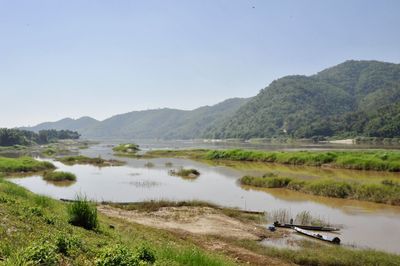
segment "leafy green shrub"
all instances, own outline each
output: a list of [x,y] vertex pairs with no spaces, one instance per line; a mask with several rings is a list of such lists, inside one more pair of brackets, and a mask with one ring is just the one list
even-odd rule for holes
[[95,265],[100,266],[133,266],[140,265],[140,260],[138,256],[132,252],[126,247],[121,245],[114,245],[116,246],[107,247],[102,250],[97,257],[95,261]]
[[78,238],[64,234],[61,234],[57,236],[56,243],[57,251],[62,254],[66,256],[69,256],[71,252],[71,250],[82,247],[81,246],[81,242]]
[[139,260],[142,261],[150,263],[154,263],[156,259],[154,253],[154,251],[147,246],[143,245],[139,247],[136,252]]
[[52,244],[48,243],[50,242],[44,241],[46,242],[37,243],[30,246],[26,249],[23,255],[23,260],[28,264],[38,265],[49,266],[58,265],[59,258],[56,252],[56,247]]
[[98,228],[98,222],[97,211],[96,207],[87,200],[86,196],[77,195],[76,200],[68,206],[69,222],[73,225],[82,227],[86,229],[91,230]]

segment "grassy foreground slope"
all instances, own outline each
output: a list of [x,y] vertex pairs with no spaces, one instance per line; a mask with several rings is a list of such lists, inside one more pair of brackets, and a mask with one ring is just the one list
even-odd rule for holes
[[39,265],[38,261],[46,261],[40,265],[104,265],[98,262],[108,256],[113,256],[117,253],[131,252],[136,253],[144,250],[154,253],[157,265],[232,265],[231,260],[222,256],[208,253],[188,241],[182,240],[167,232],[134,224],[128,224],[120,220],[99,216],[100,226],[98,230],[87,230],[68,223],[67,204],[42,196],[36,195],[10,182],[0,179],[0,215],[1,219],[0,228],[0,265],[25,265],[29,262],[33,265]]

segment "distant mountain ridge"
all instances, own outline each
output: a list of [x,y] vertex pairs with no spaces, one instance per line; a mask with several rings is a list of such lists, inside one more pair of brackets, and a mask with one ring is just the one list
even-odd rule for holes
[[186,139],[200,137],[206,133],[207,128],[221,123],[232,115],[245,103],[250,99],[243,98],[232,98],[212,106],[205,106],[189,111],[168,108],[129,112],[124,114],[116,115],[102,121],[99,121],[89,117],[84,117],[77,119],[66,118],[55,122],[46,122],[33,127],[26,127],[22,129],[37,131],[44,129],[68,129],[78,131],[85,138],[95,138],[93,139],[106,138],[122,139],[133,138],[141,138]]
[[246,99],[234,98],[212,106],[207,106],[188,111],[167,108],[143,111],[136,111],[111,117],[103,121],[85,117],[76,120],[66,119],[51,123],[44,123],[28,129],[36,131],[43,129],[67,129],[77,131],[87,138],[152,138],[175,139],[210,138],[242,138],[240,139],[279,137],[309,138],[314,137],[328,137],[332,136],[343,137],[368,136],[386,138],[400,137],[400,64],[387,63],[376,61],[358,61],[350,60],[310,76],[293,75],[284,77],[274,81],[253,98]]

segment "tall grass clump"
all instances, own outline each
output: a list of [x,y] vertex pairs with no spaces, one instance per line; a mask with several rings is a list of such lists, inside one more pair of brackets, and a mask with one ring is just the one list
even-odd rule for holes
[[392,180],[384,180],[380,183],[364,183],[345,181],[340,181],[332,179],[326,179],[306,180],[282,177],[271,174],[267,174],[262,177],[245,176],[240,179],[240,184],[257,187],[272,188],[285,188],[315,195],[339,198],[354,199],[394,205],[400,205],[400,183]]
[[69,223],[73,225],[82,227],[88,230],[94,230],[98,228],[98,219],[96,206],[87,200],[87,197],[82,195],[77,195],[75,201],[68,206]]
[[246,185],[254,186],[256,187],[277,188],[281,188],[289,186],[287,185],[293,180],[290,178],[284,177],[280,177],[273,174],[269,174],[261,177],[259,177],[245,176],[240,179],[241,184]]

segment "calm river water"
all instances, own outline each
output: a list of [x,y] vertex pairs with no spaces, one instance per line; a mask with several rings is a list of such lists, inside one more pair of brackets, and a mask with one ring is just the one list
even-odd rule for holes
[[[125,166],[100,168],[88,165],[67,166],[57,162],[53,162],[59,170],[71,172],[77,174],[77,182],[70,184],[55,184],[46,182],[39,176],[35,176],[20,178],[11,178],[12,181],[23,186],[36,193],[44,194],[56,198],[73,199],[77,193],[84,193],[91,199],[100,201],[131,202],[155,199],[180,200],[203,200],[229,207],[237,207],[241,209],[272,212],[281,209],[287,209],[293,216],[302,211],[307,210],[313,215],[333,224],[342,225],[341,238],[344,244],[377,249],[396,253],[400,253],[400,248],[397,244],[400,238],[400,207],[356,201],[313,196],[291,191],[279,189],[268,189],[258,190],[241,187],[236,180],[246,174],[261,174],[267,172],[279,172],[288,175],[312,178],[319,176],[327,176],[337,178],[370,178],[371,180],[383,178],[400,178],[400,174],[338,170],[327,170],[315,168],[278,166],[279,165],[229,163],[225,164],[211,164],[189,160],[164,158],[147,160],[142,160],[126,158],[117,158],[127,162]],[[178,167],[197,168],[201,174],[196,180],[187,180],[167,174],[169,169]],[[103,143],[81,151],[82,155],[93,156],[101,156],[105,158],[114,158],[109,144]],[[160,148],[149,144],[146,148]],[[152,167],[148,167],[148,162],[153,163]]]

